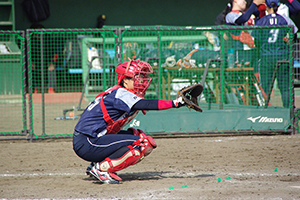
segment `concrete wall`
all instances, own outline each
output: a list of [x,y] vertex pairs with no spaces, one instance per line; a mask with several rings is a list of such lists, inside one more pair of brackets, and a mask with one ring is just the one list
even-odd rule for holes
[[[47,28],[96,28],[97,17],[102,14],[107,16],[106,25],[167,25],[190,26],[205,26],[214,25],[216,16],[224,9],[228,1],[226,0],[144,0],[49,0],[51,16],[47,20],[40,22]],[[23,10],[21,4],[23,0],[15,0],[16,30],[24,30],[30,27],[32,23],[28,19]],[[300,28],[300,15],[292,18]],[[281,0],[282,3],[288,0]]]
[[[198,26],[213,25],[216,17],[224,8],[227,1],[217,0],[210,1],[202,0],[131,0],[49,0],[51,16],[47,20],[40,22],[47,28],[95,28],[96,26],[97,17],[101,14],[105,14],[107,18],[106,25],[169,25],[192,26]],[[21,7],[22,0],[15,0],[16,22],[16,29],[21,30],[29,28],[31,24]]]

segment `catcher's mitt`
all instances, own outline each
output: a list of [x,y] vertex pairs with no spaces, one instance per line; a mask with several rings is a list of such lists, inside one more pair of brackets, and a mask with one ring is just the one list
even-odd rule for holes
[[194,111],[202,112],[202,110],[199,106],[198,101],[198,96],[202,93],[203,89],[203,86],[200,84],[196,84],[192,85],[185,87],[181,89],[177,92],[177,98],[182,97],[182,100],[185,102],[186,106],[190,108],[196,110]]

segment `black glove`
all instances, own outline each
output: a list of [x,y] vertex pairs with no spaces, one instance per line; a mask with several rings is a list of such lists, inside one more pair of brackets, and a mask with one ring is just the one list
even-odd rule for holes
[[[196,110],[194,111],[202,112],[202,110],[199,105],[198,100],[198,96],[200,96],[203,90],[203,86],[200,84],[195,84],[183,88],[178,91],[176,100],[173,101],[176,107],[180,107],[180,106],[185,105],[190,108]],[[177,106],[176,105],[177,103]],[[182,105],[179,105],[180,104]]]

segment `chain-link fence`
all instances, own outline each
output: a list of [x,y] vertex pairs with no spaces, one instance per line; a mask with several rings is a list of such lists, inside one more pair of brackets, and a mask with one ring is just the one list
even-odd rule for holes
[[0,113],[1,111],[0,120],[0,134],[6,136],[11,136],[26,135],[27,133],[26,99],[25,97],[26,93],[26,84],[25,49],[25,35],[24,31],[0,31]]
[[[127,57],[135,57],[148,62],[154,67],[157,80],[156,83],[160,83],[160,87],[154,87],[159,91],[149,91],[156,97],[167,99],[171,99],[175,97],[178,89],[185,85],[193,83],[201,83],[204,85],[203,102],[211,104],[210,106],[220,109],[226,105],[263,107],[272,106],[291,108],[292,97],[290,92],[293,87],[290,73],[292,60],[291,51],[291,41],[283,42],[283,38],[289,35],[292,37],[288,27],[276,28],[276,33],[281,35],[274,36],[274,29],[268,28],[256,30],[252,28],[248,30],[235,28],[195,29],[182,29],[184,28],[154,30],[132,29],[122,31],[123,59]],[[273,37],[281,38],[280,42],[272,41],[268,43]],[[286,77],[282,81],[283,73]],[[218,106],[211,106],[216,102]],[[282,85],[286,85],[285,89]]]
[[296,87],[299,87],[300,85],[300,38],[296,40],[296,41],[293,45],[293,50],[294,64],[294,68],[295,78],[294,83]]
[[[294,126],[290,117],[293,113],[294,105],[294,93],[292,61],[292,42],[293,35],[290,28],[286,26],[276,27],[250,27],[225,26],[221,27],[202,27],[194,28],[166,27],[158,29],[152,28],[147,29],[137,28],[125,29],[122,33],[123,49],[134,48],[130,51],[135,57],[146,60],[154,67],[158,86],[155,91],[149,91],[156,97],[167,99],[174,99],[178,90],[187,85],[195,83],[200,83],[204,85],[204,90],[199,105],[206,110],[237,110],[249,116],[235,121],[238,115],[232,114],[228,116],[229,122],[225,122],[226,118],[212,120],[198,115],[188,123],[190,127],[174,121],[171,126],[157,114],[158,119],[165,124],[156,125],[148,122],[156,116],[145,118],[138,116],[134,122],[129,127],[141,127],[137,124],[145,124],[141,126],[148,132],[156,132],[160,130],[167,132],[185,131],[212,132],[215,128],[220,134],[226,130],[231,131],[248,130],[260,133],[273,128],[269,124],[281,123],[283,132]],[[270,115],[266,113],[275,111],[274,109],[280,110],[287,115],[283,116],[274,113]],[[211,122],[209,127],[204,126],[202,121]],[[191,115],[187,114],[183,116],[190,119]],[[259,116],[255,111],[262,112]],[[225,116],[225,111],[221,115]],[[223,121],[225,123],[217,123]]]
[[[196,119],[206,118],[210,111],[220,111],[218,115],[226,116],[231,111],[250,114],[245,120],[230,120],[235,124],[230,124],[226,127],[214,125],[205,129],[195,128],[203,133],[216,130],[237,131],[275,131],[288,132],[294,128],[294,70],[293,65],[296,60],[297,49],[293,47],[291,30],[288,26],[270,27],[245,27],[233,26],[188,28],[182,27],[155,26],[151,27],[114,27],[102,29],[29,29],[26,33],[26,42],[28,74],[28,108],[22,115],[28,115],[28,127],[31,136],[38,138],[55,137],[70,137],[81,113],[91,100],[99,93],[116,84],[115,66],[128,58],[144,60],[152,65],[154,70],[152,83],[147,92],[145,98],[150,99],[158,98],[171,100],[175,98],[178,90],[187,85],[200,82],[204,87],[203,95],[199,98],[199,104],[206,112],[197,115]],[[25,55],[21,52],[26,48],[22,45],[25,37],[16,36],[16,43],[20,51],[16,67],[24,66]],[[190,131],[175,126],[171,127],[160,127],[165,131],[176,127],[176,130]],[[3,63],[8,67],[9,60],[3,58]],[[147,132],[160,132],[156,128]],[[1,40],[12,36],[5,34]],[[210,121],[214,122],[217,118],[212,117]],[[3,92],[5,98],[10,95]],[[3,108],[8,106],[2,102]],[[27,99],[23,98],[21,105]],[[256,113],[262,113],[255,118]],[[235,119],[234,113],[230,118]],[[175,116],[172,111],[170,117]],[[180,109],[174,112],[181,113]],[[23,118],[18,115],[18,120]],[[198,124],[202,125],[198,122],[190,122]],[[10,71],[3,67],[6,72]],[[26,87],[21,84],[21,88]]]
[[46,137],[61,134],[57,137],[68,137],[72,132],[80,115],[91,99],[95,98],[99,91],[103,91],[106,88],[115,85],[114,71],[113,70],[116,63],[115,48],[116,50],[116,36],[113,30],[80,30],[76,29],[72,30],[62,30],[35,29],[27,31],[27,40],[28,60],[30,72],[29,89],[32,93],[32,97],[30,106],[31,114],[30,126],[32,131],[32,135],[38,135],[41,137]]

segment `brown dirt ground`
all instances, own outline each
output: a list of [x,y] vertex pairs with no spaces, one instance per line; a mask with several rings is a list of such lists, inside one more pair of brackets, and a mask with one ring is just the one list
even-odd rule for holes
[[[214,135],[210,137],[210,135],[195,137],[161,138],[155,138],[159,147],[141,162],[119,172],[119,176],[123,179],[123,183],[118,185],[105,185],[85,175],[85,170],[89,163],[78,158],[73,151],[71,139],[35,141],[31,143],[24,140],[16,140],[0,141],[0,199],[300,199],[300,134],[295,135],[239,136],[222,137]],[[296,107],[300,109],[300,97],[296,96]],[[34,127],[39,130],[38,126]]]
[[218,136],[208,137],[155,138],[159,147],[141,162],[117,173],[123,180],[123,184],[113,185],[101,184],[97,181],[85,175],[85,169],[89,163],[78,158],[73,151],[71,139],[36,141],[32,143],[25,141],[0,141],[0,198],[7,199],[300,199],[300,134],[294,135],[240,136],[222,137]]

